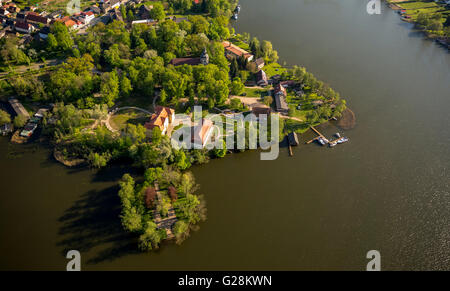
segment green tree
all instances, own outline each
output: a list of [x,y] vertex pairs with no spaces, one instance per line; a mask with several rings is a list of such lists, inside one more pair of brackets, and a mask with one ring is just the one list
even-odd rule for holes
[[191,164],[187,158],[185,153],[181,150],[180,150],[176,153],[175,158],[175,162],[177,167],[181,170],[185,170],[191,166]]
[[0,126],[11,122],[11,118],[9,114],[5,111],[0,109]]
[[91,166],[97,168],[105,167],[110,159],[111,159],[111,154],[107,153],[100,153],[91,152],[87,157],[87,159]]
[[241,80],[240,78],[236,77],[231,84],[231,94],[234,95],[241,95],[243,93],[244,89],[244,85]]
[[160,3],[159,2],[155,2],[153,5],[153,7],[150,11],[150,17],[153,19],[160,21],[165,19],[166,15],[164,10],[164,6]]
[[119,95],[119,80],[116,71],[112,71],[111,73],[105,73],[102,75],[101,84],[101,93],[104,104],[105,102],[108,106],[112,107],[114,104],[115,98],[116,100]]
[[49,51],[53,51],[57,49],[58,45],[57,39],[56,38],[53,33],[49,33],[47,39],[47,47]]
[[123,97],[129,97],[130,93],[131,93],[132,89],[131,81],[127,78],[125,74],[122,74],[120,82],[120,91]]
[[14,119],[13,123],[15,127],[20,128],[24,127],[28,120],[28,118],[26,116],[22,115],[17,115]]
[[161,236],[157,229],[156,225],[154,222],[148,221],[143,233],[139,238],[139,248],[144,251],[149,251],[155,249],[157,249],[161,240]]
[[66,51],[72,48],[74,42],[69,32],[67,27],[62,23],[60,22],[54,22],[51,27],[51,33],[55,36],[58,46],[59,50]]

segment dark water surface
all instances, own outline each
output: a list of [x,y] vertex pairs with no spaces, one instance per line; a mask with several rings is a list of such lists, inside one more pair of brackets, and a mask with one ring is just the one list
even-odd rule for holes
[[[365,12],[366,0],[241,0],[242,10],[236,29],[271,41],[287,65],[300,64],[340,92],[357,115],[357,127],[345,133],[351,139],[349,143],[330,149],[312,145],[302,145],[294,150],[294,157],[288,157],[286,149],[281,149],[280,156],[276,161],[260,161],[258,151],[230,156],[192,169],[208,202],[208,221],[181,246],[165,245],[156,253],[140,254],[134,251],[135,242],[120,229],[116,182],[127,169],[116,167],[100,171],[69,169],[53,162],[46,148],[34,146],[10,146],[5,138],[0,138],[0,183],[1,187],[0,220],[0,269],[65,269],[64,249],[78,249],[82,254],[82,268],[86,270],[115,269],[179,270],[238,269],[306,270],[365,269],[367,251],[374,249],[381,251],[383,269],[450,269],[450,193],[449,189],[450,141],[449,113],[450,103],[450,55],[440,47],[424,39],[393,12],[384,7],[382,15],[370,16]],[[328,135],[336,132],[336,128],[330,126],[321,128]],[[312,134],[305,134],[302,139],[312,138]]]

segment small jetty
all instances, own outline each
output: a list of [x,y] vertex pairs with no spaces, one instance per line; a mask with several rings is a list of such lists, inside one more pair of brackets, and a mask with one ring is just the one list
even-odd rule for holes
[[308,144],[309,144],[315,141],[316,141],[323,146],[328,144],[330,146],[328,147],[333,147],[337,145],[338,144],[344,143],[350,140],[346,137],[342,137],[340,133],[336,133],[333,135],[337,138],[334,140],[328,140],[325,136],[312,126],[310,127],[312,130],[312,131],[319,135],[310,140],[305,143]]
[[293,156],[292,146],[298,146],[299,144],[297,133],[293,132],[290,132],[287,137],[288,141],[289,155],[292,156]]
[[310,127],[313,132],[315,132],[318,136],[306,142],[306,144],[309,144],[315,141],[320,139],[324,139],[326,140],[325,136],[323,135],[316,129],[312,126]]

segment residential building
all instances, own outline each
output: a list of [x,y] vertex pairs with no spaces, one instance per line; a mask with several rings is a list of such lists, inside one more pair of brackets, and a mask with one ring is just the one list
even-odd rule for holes
[[80,13],[80,19],[85,25],[90,23],[95,17],[94,12],[92,11],[86,11],[88,12],[84,12]]
[[234,58],[243,56],[247,61],[252,61],[254,57],[252,54],[235,45],[228,41],[225,41],[221,43],[224,46],[225,50],[225,55],[229,58]]
[[167,132],[170,125],[174,122],[175,118],[175,110],[168,107],[158,106],[155,109],[155,113],[151,115],[150,121],[146,123],[144,125],[147,129],[152,130],[156,127],[160,129],[162,134],[165,135]]
[[34,12],[29,12],[26,16],[26,20],[31,23],[40,23],[46,25],[50,22],[50,19],[46,17],[44,17]]
[[276,85],[273,92],[274,94],[275,103],[276,107],[276,111],[281,113],[284,114],[288,114],[289,108],[286,102],[286,98],[287,94],[286,89],[280,84]]
[[22,33],[30,33],[34,31],[34,28],[30,23],[21,21],[16,21],[16,23],[14,25],[15,30]]
[[262,70],[261,70],[256,73],[256,82],[258,86],[262,86],[263,87],[268,85],[268,81],[266,73]]
[[262,69],[265,65],[264,58],[259,58],[255,60],[256,67],[259,69]]

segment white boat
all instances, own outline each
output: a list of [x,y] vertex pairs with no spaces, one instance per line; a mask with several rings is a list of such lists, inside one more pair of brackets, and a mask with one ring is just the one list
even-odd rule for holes
[[324,138],[323,140],[320,136],[318,139],[318,141],[321,145],[325,145],[325,143]]
[[340,143],[340,144],[348,141],[349,139],[346,137],[344,137],[340,139],[339,138],[338,143]]
[[331,142],[333,143],[329,143],[329,147],[333,147],[337,145],[337,143],[335,142]]
[[238,18],[238,14],[236,13],[234,14],[233,14],[232,18],[233,20],[237,20]]
[[335,135],[338,139],[339,138],[341,137],[340,133],[336,133]]

